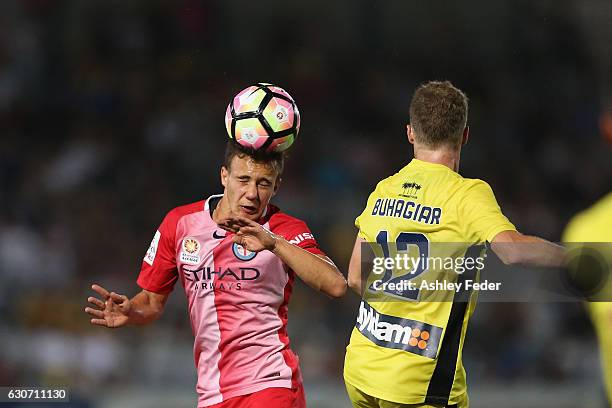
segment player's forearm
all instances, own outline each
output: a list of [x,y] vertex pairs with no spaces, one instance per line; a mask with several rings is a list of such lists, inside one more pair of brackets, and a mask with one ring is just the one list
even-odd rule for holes
[[355,242],[353,250],[349,264],[348,273],[348,284],[351,289],[360,296],[362,295],[362,282],[361,259],[361,244],[366,241],[357,236]]
[[355,255],[355,252],[354,252],[349,264],[348,279],[348,285],[354,292],[360,296],[362,295],[362,281],[361,268],[360,255]]
[[154,298],[146,292],[142,291],[133,297],[131,301],[128,324],[133,325],[144,325],[152,322],[160,317],[163,311],[164,304]]
[[518,262],[523,265],[541,267],[560,267],[564,265],[566,252],[564,247],[537,237],[528,237],[531,245],[522,245],[521,251],[521,255]]
[[564,247],[553,243],[538,237],[519,234],[510,241],[505,241],[501,240],[492,244],[492,248],[495,252],[505,264],[511,265],[515,264],[520,265],[540,267],[559,267],[564,265],[566,252]]
[[336,298],[343,296],[346,291],[347,283],[345,278],[334,264],[303,249],[286,241],[285,239],[278,237],[273,253],[276,255],[304,281],[309,286],[326,294],[331,297]]

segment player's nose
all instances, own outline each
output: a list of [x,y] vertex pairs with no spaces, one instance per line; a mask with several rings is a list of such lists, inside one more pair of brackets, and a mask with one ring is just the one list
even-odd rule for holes
[[249,183],[246,189],[245,194],[245,198],[246,198],[251,201],[256,201],[258,196],[258,192],[257,187],[255,183]]

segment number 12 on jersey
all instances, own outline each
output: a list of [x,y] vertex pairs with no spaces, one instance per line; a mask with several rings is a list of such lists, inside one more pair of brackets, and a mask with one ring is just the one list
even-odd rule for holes
[[[384,274],[378,279],[373,282],[368,288],[370,292],[378,293],[381,289],[384,293],[394,297],[413,301],[418,299],[419,289],[415,287],[413,288],[408,287],[408,283],[426,271],[426,261],[429,256],[429,240],[423,233],[409,232],[400,232],[395,239],[394,246],[396,254],[391,255],[390,246],[389,233],[385,230],[380,230],[376,237],[376,242],[381,247],[384,259],[393,259],[394,264],[403,266],[400,273],[393,277],[393,270],[385,268]],[[414,256],[408,256],[409,247],[416,247],[418,253]],[[398,254],[403,251],[403,255]]]

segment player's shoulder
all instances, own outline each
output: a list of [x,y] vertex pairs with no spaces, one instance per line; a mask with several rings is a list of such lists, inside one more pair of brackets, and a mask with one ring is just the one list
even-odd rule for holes
[[302,227],[307,228],[306,222],[296,217],[290,215],[282,211],[277,207],[273,205],[270,205],[269,210],[269,227],[272,232],[276,232],[280,230],[293,229]]
[[609,217],[612,212],[612,191],[599,200],[586,211],[597,215],[601,214],[605,214]]
[[493,190],[490,184],[484,180],[476,178],[469,178],[461,177],[460,184],[460,191],[466,194],[475,193],[493,193]]
[[[268,216],[269,216],[268,223],[270,231],[281,236],[291,243],[297,245],[314,253],[322,253],[318,247],[315,237],[307,225],[305,221],[282,212],[277,206],[270,205]],[[316,247],[316,250],[311,249]]]
[[375,187],[372,191],[371,196],[386,196],[389,192],[389,190],[395,190],[399,184],[400,185],[407,180],[405,179],[410,176],[410,168],[411,162],[398,170],[394,173],[387,176],[381,179],[377,182]]
[[401,184],[405,176],[402,172],[403,168],[395,173],[388,176],[378,181],[372,193],[374,195],[384,195],[388,194],[388,189],[395,189],[397,185]]
[[207,200],[200,200],[198,201],[182,205],[175,207],[169,211],[169,214],[180,217],[194,213],[198,212],[203,211]]
[[204,211],[206,200],[199,200],[191,203],[178,206],[173,208],[167,213],[164,221],[168,223],[176,224],[180,219],[188,215]]
[[582,241],[584,237],[588,236],[588,232],[590,228],[589,217],[588,209],[577,213],[572,217],[566,226],[563,232],[562,237],[562,241],[567,242],[578,242]]
[[572,217],[567,225],[563,234],[563,241],[568,242],[588,242],[592,240],[596,231],[599,231],[607,225],[612,223],[610,214],[612,214],[612,193],[610,193],[599,200],[594,204]]
[[492,206],[498,206],[495,194],[490,184],[482,179],[472,178],[463,178],[460,184],[453,192],[451,199],[456,204],[458,208],[465,209],[478,209],[489,208]]
[[471,178],[461,177],[461,182],[464,187],[469,189],[470,188],[484,188],[491,189],[491,188],[490,184],[486,181],[482,179],[476,178]]

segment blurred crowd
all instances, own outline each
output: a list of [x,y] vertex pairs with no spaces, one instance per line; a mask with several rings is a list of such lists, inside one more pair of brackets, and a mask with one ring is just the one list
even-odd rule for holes
[[[325,2],[320,0],[298,3],[257,2],[24,0],[0,3],[0,385],[66,384],[87,396],[92,387],[126,384],[195,384],[189,325],[181,287],[177,286],[165,315],[151,327],[113,331],[91,328],[83,311],[92,281],[132,296],[141,260],[159,223],[169,209],[220,192],[219,173],[226,136],[222,117],[233,94],[256,81],[274,82],[290,91],[302,112],[302,129],[288,159],[282,187],[274,202],[287,212],[307,221],[324,250],[345,271],[356,231],[353,225],[376,181],[399,170],[412,156],[405,135],[411,93],[418,84],[429,79],[450,79],[470,97],[471,142],[465,148],[461,168],[463,176],[482,178],[491,184],[505,213],[523,231],[558,241],[570,216],[612,189],[611,153],[598,138],[600,44],[612,39],[604,30],[584,22],[588,2],[555,1],[445,2]],[[527,380],[562,382],[597,381],[597,359],[593,337],[580,305],[485,304],[479,307],[469,331],[465,355],[469,381],[507,382]],[[290,306],[290,334],[301,359],[307,384],[340,379],[343,353],[356,314],[356,295],[332,302],[300,285]]]

